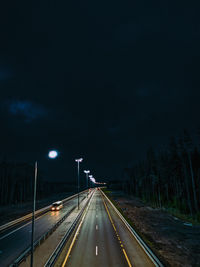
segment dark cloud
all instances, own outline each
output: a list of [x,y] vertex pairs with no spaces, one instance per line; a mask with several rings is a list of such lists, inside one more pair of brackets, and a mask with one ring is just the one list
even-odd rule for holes
[[13,76],[12,72],[6,69],[7,68],[3,69],[5,68],[0,68],[0,81],[8,80],[9,79]]
[[123,167],[145,156],[146,149],[151,145],[157,148],[167,143],[170,135],[179,135],[183,128],[187,128],[194,132],[199,123],[200,71],[200,28],[199,5],[184,1],[180,3],[170,0],[154,2],[144,0],[124,2],[102,1],[98,2],[90,1],[82,2],[56,1],[34,1],[33,7],[26,1],[18,2],[11,7],[6,1],[0,19],[4,26],[1,32],[0,55],[0,81],[1,103],[6,103],[2,109],[0,116],[3,127],[1,133],[1,151],[7,153],[13,159],[17,158],[33,161],[36,157],[47,170],[49,166],[44,155],[50,147],[61,151],[59,159],[50,166],[55,166],[55,172],[50,172],[49,175],[65,179],[67,171],[69,177],[74,177],[74,158],[80,155],[84,157],[83,165],[102,176],[119,177]]
[[45,117],[47,114],[47,110],[43,107],[32,102],[27,100],[9,100],[11,101],[6,101],[4,102],[4,106],[6,107],[8,112],[12,115],[16,117],[21,118],[27,123],[29,123],[37,119],[39,119]]

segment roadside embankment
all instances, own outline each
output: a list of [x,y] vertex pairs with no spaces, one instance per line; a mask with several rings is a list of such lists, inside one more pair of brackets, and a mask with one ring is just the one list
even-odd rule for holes
[[126,195],[122,192],[118,191],[106,191],[107,194],[112,200],[116,206],[125,216],[135,229],[152,249],[157,252],[168,266],[178,267],[185,266],[189,267],[192,266],[200,266],[200,226],[196,225],[192,225],[177,218],[160,209],[155,209],[145,204],[141,200]]

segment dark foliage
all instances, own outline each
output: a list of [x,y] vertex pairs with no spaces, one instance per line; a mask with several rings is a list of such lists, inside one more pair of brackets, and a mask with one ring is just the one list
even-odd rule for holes
[[172,208],[184,214],[188,214],[198,219],[200,211],[200,152],[198,148],[194,146],[191,138],[188,132],[185,130],[182,137],[177,141],[175,138],[171,138],[168,149],[155,153],[153,148],[149,149],[146,159],[138,163],[132,168],[124,169],[123,186],[123,190],[127,193],[131,194],[151,203],[154,207],[163,207]]
[[[4,161],[0,163],[0,205],[5,205],[21,203],[33,200],[33,193],[34,171],[34,166],[27,163],[11,163]],[[37,182],[37,199],[45,198],[53,194],[65,192],[75,192],[76,190],[74,184],[65,183],[57,182],[48,182],[43,179],[41,174],[39,171]]]

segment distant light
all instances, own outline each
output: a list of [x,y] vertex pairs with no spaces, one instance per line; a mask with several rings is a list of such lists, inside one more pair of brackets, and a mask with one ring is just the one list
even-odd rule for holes
[[75,159],[76,162],[82,162],[83,160],[83,158],[78,158],[80,159]]
[[96,183],[95,178],[92,177],[90,178],[91,182]]
[[48,156],[49,158],[53,159],[57,157],[58,156],[58,152],[54,150],[50,151],[49,150]]

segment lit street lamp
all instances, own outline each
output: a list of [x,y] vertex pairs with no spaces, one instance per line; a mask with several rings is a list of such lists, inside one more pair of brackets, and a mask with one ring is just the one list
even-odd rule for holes
[[88,175],[90,172],[90,170],[84,170],[84,172],[86,175],[86,184],[88,190]]
[[53,159],[57,157],[58,156],[58,152],[55,150],[51,150],[53,151],[49,151],[48,156],[50,159]]
[[[92,177],[94,176],[90,177],[90,181],[94,184],[92,185],[96,184],[96,181],[94,177]],[[93,185],[93,187],[94,187],[94,186]]]
[[[36,198],[36,192],[37,180],[38,168],[38,164],[36,160],[34,170],[34,181],[33,204],[32,220],[32,224],[31,241],[31,257],[30,266],[33,267],[33,260],[34,244],[34,238],[35,222],[35,214]],[[56,158],[58,156],[58,152],[54,150],[48,153],[48,157],[52,159]]]
[[79,208],[79,163],[83,161],[83,158],[78,158],[80,159],[75,159],[76,163],[77,161],[77,165],[78,169],[77,167],[78,173],[78,186],[77,184],[78,190],[78,210]]
[[90,181],[90,188],[91,186],[91,178],[93,178],[93,175],[89,175]]

